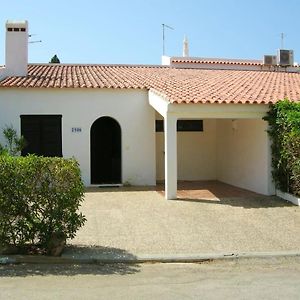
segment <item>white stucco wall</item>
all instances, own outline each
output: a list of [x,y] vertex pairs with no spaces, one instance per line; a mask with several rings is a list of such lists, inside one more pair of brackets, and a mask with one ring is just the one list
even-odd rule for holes
[[[213,119],[209,120],[203,120],[203,132],[177,132],[177,148],[178,170],[178,180],[212,180],[216,179],[216,120]],[[156,172],[157,180],[164,180],[164,133],[156,133],[156,154],[157,158],[156,163]]]
[[265,121],[257,119],[258,120],[217,120],[217,179],[226,183],[267,195],[272,194],[270,183],[269,148],[268,136],[266,130],[268,125]]
[[1,67],[0,65],[0,80],[3,80],[1,79],[5,77],[5,71],[6,71],[5,67]]
[[[177,146],[178,180],[218,180],[232,185],[250,190],[261,194],[270,195],[274,195],[274,186],[271,177],[270,146],[267,131],[267,123],[260,119],[240,119],[233,121],[230,119],[204,119],[204,132],[177,132]],[[164,180],[164,133],[156,133],[156,172],[157,180]],[[162,119],[157,114],[156,119]]]
[[[79,161],[82,172],[83,181],[86,185],[90,185],[90,129],[94,121],[100,117],[105,116],[110,116],[119,122],[122,132],[122,182],[127,182],[136,185],[155,185],[155,115],[154,110],[148,103],[148,91],[141,90],[89,89],[1,89],[0,94],[0,128],[10,124],[20,132],[20,115],[25,114],[58,114],[62,115],[62,131],[63,157],[74,157]],[[72,133],[72,127],[80,127],[82,131],[79,133]],[[1,135],[0,139],[3,143],[3,138]]]

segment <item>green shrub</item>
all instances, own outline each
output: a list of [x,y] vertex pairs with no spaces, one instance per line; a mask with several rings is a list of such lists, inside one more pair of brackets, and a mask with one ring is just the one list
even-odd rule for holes
[[268,115],[265,119],[270,123],[269,132],[272,142],[272,155],[273,177],[277,188],[283,191],[292,193],[300,196],[300,102],[291,102],[286,99],[278,102],[275,105],[271,105]]
[[0,155],[3,155],[8,154],[14,156],[19,155],[26,145],[26,142],[24,137],[23,136],[19,137],[16,131],[12,126],[7,126],[6,124],[6,126],[3,130],[3,134],[6,142],[4,146],[0,144]]
[[300,196],[300,159],[297,159],[294,164],[293,168],[292,169],[291,184],[291,188],[294,192],[295,195]]
[[43,248],[49,250],[51,239],[55,236],[59,235],[65,238],[74,238],[76,231],[85,223],[85,217],[77,211],[83,201],[84,189],[78,164],[75,159],[51,158],[34,156],[18,157],[13,157],[8,155],[4,155],[0,157],[0,239],[1,243],[22,247],[28,244],[38,244]]

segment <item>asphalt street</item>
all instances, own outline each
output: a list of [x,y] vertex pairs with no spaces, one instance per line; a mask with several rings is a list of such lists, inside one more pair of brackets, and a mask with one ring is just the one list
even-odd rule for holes
[[12,265],[0,266],[0,299],[74,299],[198,299],[300,299],[300,257],[286,257],[284,258],[252,259],[239,259],[220,261],[209,261],[197,264],[156,264],[128,265],[122,264],[104,265]]

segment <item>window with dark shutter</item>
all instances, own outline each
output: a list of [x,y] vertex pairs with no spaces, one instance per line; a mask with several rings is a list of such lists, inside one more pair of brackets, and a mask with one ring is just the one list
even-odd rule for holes
[[[202,132],[203,130],[203,120],[178,120],[177,123],[177,131],[180,132]],[[162,120],[156,120],[155,126],[156,132],[164,132],[164,121]]]
[[26,147],[23,149],[22,154],[24,156],[28,154],[35,154],[48,157],[62,156],[62,134],[61,123],[62,115],[21,115],[21,133],[24,137],[26,141]]

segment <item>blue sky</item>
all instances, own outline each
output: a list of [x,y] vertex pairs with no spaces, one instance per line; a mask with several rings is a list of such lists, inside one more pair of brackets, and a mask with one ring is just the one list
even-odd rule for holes
[[182,42],[184,35],[188,36],[190,44],[190,56],[261,59],[264,54],[275,54],[280,45],[280,33],[285,32],[284,44],[286,49],[293,49],[295,53],[295,60],[300,62],[300,41],[299,37],[300,21],[299,13],[300,9],[300,0],[294,0],[197,0],[151,0],[147,1],[127,0],[94,1],[90,0],[59,0],[46,1],[28,0],[1,1],[0,22],[0,64],[4,64],[4,46],[5,36],[4,27],[7,19],[20,20],[28,19],[31,34],[36,34],[30,40],[42,40],[42,43],[29,44],[29,62],[47,63],[52,56],[56,53],[63,63],[146,64],[159,64],[162,53],[162,22],[171,26],[176,30],[166,30],[166,54],[172,56],[180,56],[182,52]]

